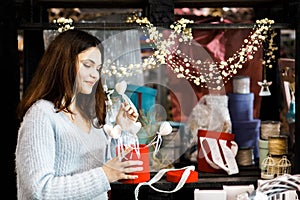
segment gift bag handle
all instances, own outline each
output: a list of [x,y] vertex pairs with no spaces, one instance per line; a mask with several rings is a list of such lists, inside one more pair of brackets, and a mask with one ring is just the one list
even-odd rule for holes
[[[154,190],[158,192],[168,193],[172,193],[177,191],[182,188],[188,178],[190,174],[190,172],[195,170],[195,166],[188,166],[180,169],[161,169],[152,179],[147,182],[145,182],[139,183],[135,189],[134,194],[135,192],[135,200],[139,200],[138,199],[139,188],[144,185],[148,185],[150,187]],[[174,171],[185,169],[182,175],[180,180],[177,185],[173,190],[169,191],[167,191],[155,188],[155,187],[151,185],[153,184],[160,180],[165,173],[169,171]]]
[[224,157],[228,170],[228,172],[227,172],[229,175],[238,173],[239,171],[235,158],[237,151],[237,144],[233,141],[230,143],[235,145],[231,146],[233,148],[230,148],[226,145],[227,141],[225,140],[219,140],[220,146],[222,150]]
[[[227,171],[226,167],[223,162],[220,151],[218,147],[218,144],[216,139],[211,138],[199,137],[200,143],[200,147],[202,151],[206,161],[210,166],[216,169],[221,169],[221,168]],[[209,147],[211,153],[212,159],[212,161],[208,156],[208,154],[204,147],[204,142],[206,141]]]
[[[216,169],[222,169],[228,173],[229,175],[238,173],[239,172],[237,164],[235,158],[237,151],[237,144],[233,141],[231,141],[232,147],[233,148],[230,148],[226,145],[227,141],[225,140],[219,140],[220,145],[226,162],[226,166],[221,156],[221,153],[219,148],[218,141],[217,139],[211,138],[199,137],[200,143],[200,147],[203,152],[206,162],[212,167]],[[204,141],[206,141],[208,145],[211,152],[212,160],[209,158],[207,152],[204,147]]]

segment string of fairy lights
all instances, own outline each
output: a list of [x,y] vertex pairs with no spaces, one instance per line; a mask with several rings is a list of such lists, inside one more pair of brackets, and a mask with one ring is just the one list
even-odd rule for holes
[[147,18],[136,18],[129,21],[137,23],[142,27],[144,34],[148,36],[153,45],[153,49],[154,53],[150,56],[144,59],[141,64],[132,64],[128,66],[121,66],[119,71],[115,64],[110,61],[104,64],[105,68],[104,74],[122,76],[129,76],[134,75],[134,72],[139,72],[156,68],[163,64],[167,64],[167,66],[171,68],[173,72],[177,74],[177,78],[184,78],[192,82],[198,86],[214,90],[221,90],[224,85],[235,75],[237,74],[239,69],[242,69],[244,64],[249,60],[253,59],[256,52],[262,47],[264,43],[268,45],[264,48],[265,54],[262,64],[263,68],[267,67],[272,68],[272,63],[274,63],[275,57],[273,52],[277,50],[277,46],[275,45],[273,40],[277,33],[272,28],[272,24],[274,24],[274,20],[265,19],[257,20],[252,30],[247,38],[243,42],[243,46],[230,57],[226,60],[218,62],[194,59],[188,54],[179,49],[180,43],[191,45],[193,40],[192,29],[186,26],[194,21],[182,18],[170,26],[171,30],[167,36],[150,22]]
[[272,68],[272,62],[273,64],[276,56],[272,53],[279,48],[274,46],[274,42],[273,38],[276,36],[276,32],[270,27],[274,22],[273,20],[263,19],[261,20],[257,20],[255,26],[250,34],[248,38],[244,39],[244,43],[239,50],[226,60],[220,62],[216,62],[197,60],[192,59],[190,56],[179,50],[176,51],[176,55],[169,56],[169,61],[171,69],[176,73],[178,78],[185,78],[193,82],[197,85],[210,89],[216,90],[220,90],[232,77],[238,73],[238,70],[243,68],[243,64],[249,60],[253,59],[256,52],[262,47],[263,43],[267,43],[267,48],[263,48],[266,52],[262,65],[264,69],[267,67]]
[[[127,19],[127,22],[139,24],[142,29],[144,35],[148,38],[147,42],[152,48],[153,54],[143,59],[141,63],[129,64],[123,64],[115,60],[108,59],[104,61],[102,74],[106,76],[127,77],[143,73],[142,71],[154,69],[165,64],[172,69],[175,74],[177,74],[177,78],[184,78],[198,86],[214,90],[221,90],[224,85],[241,69],[246,62],[253,59],[256,52],[262,47],[264,51],[262,66],[265,73],[266,68],[272,68],[275,60],[274,52],[279,49],[274,43],[274,38],[277,34],[272,27],[275,21],[266,18],[256,21],[248,37],[244,39],[242,46],[231,56],[226,60],[218,62],[205,59],[196,59],[189,53],[184,52],[180,48],[181,44],[190,45],[190,48],[193,49],[193,40],[192,29],[187,26],[195,21],[182,18],[171,25],[166,35],[166,30],[155,26],[146,18],[142,18],[134,16]],[[56,23],[60,24],[62,31],[69,27],[73,28],[72,22],[58,19]],[[264,74],[264,82],[266,78]]]

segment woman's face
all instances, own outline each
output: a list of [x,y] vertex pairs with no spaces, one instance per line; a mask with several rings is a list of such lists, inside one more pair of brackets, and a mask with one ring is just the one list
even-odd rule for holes
[[99,79],[100,78],[101,66],[102,66],[101,59],[101,55],[100,50],[96,47],[92,47],[82,52],[78,55],[77,73],[76,80],[77,92],[79,92],[85,94],[90,94],[92,91],[92,89]]

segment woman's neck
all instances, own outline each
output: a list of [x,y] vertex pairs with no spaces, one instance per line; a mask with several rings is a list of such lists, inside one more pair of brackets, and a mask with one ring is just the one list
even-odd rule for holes
[[69,110],[72,112],[65,112],[65,113],[73,124],[77,126],[80,129],[85,132],[89,133],[91,128],[91,123],[87,116],[84,113],[75,103],[74,101],[69,107]]

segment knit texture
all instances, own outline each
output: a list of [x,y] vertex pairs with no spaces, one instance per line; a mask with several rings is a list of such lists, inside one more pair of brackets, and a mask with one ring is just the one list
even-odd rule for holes
[[104,172],[101,167],[107,160],[111,158],[111,151],[116,148],[110,145],[109,140],[103,129],[97,129],[92,127],[90,133],[83,132],[69,120],[65,114],[61,112],[56,114],[53,103],[45,100],[39,100],[28,110],[20,127],[18,135],[18,144],[16,150],[16,163],[18,200],[29,199],[39,199],[48,200],[70,199],[74,200],[79,199],[99,199],[103,200],[108,199],[107,193],[110,189],[110,184]]

